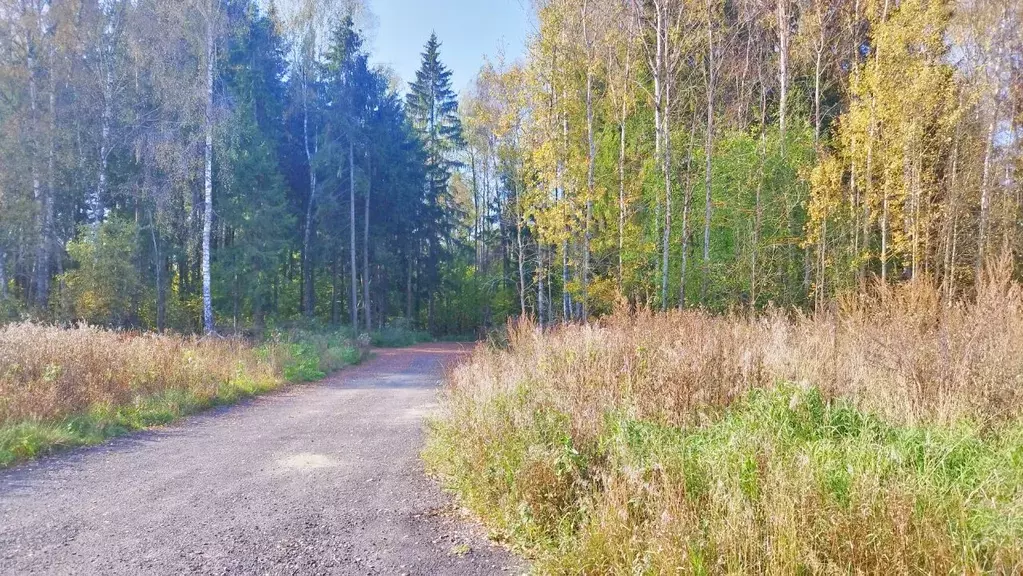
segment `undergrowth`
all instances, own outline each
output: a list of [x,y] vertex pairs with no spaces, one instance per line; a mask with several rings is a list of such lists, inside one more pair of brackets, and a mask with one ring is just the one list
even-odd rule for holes
[[478,348],[470,359],[450,373],[441,414],[431,422],[425,457],[429,468],[502,539],[531,556],[537,573],[632,574],[1021,573],[1023,564],[1023,291],[1005,275],[990,275],[973,302],[944,303],[926,284],[881,289],[815,317],[785,314],[715,316],[701,311],[619,313],[596,324],[567,326],[545,331],[526,323],[511,327],[506,344]]

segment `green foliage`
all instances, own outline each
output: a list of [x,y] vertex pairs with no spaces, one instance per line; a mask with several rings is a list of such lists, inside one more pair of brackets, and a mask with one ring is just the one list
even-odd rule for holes
[[470,263],[460,259],[454,259],[440,265],[440,282],[434,296],[434,318],[432,327],[435,334],[448,335],[471,335],[480,328],[503,325],[518,305],[516,294],[511,286],[495,275],[487,276]]
[[390,323],[378,331],[374,331],[371,335],[371,342],[373,346],[384,348],[398,348],[412,346],[420,343],[429,342],[433,339],[429,333],[413,329],[406,320],[397,320]]
[[272,331],[266,336],[269,342],[262,347],[261,352],[265,357],[273,357],[281,367],[285,379],[290,382],[310,382],[320,380],[330,373],[349,365],[358,363],[363,355],[363,351],[350,334],[340,331],[293,329],[286,332]]
[[133,222],[112,217],[95,228],[84,226],[79,229],[78,239],[68,244],[68,253],[75,266],[63,275],[62,280],[66,288],[62,303],[65,317],[84,320],[92,324],[124,326],[132,323],[139,299],[143,296],[143,287],[135,268],[138,257],[138,242],[139,230]]
[[[806,223],[805,205],[809,196],[805,175],[815,161],[811,127],[802,122],[787,128],[784,143],[776,126],[767,126],[763,135],[758,130],[726,133],[720,138],[712,159],[712,197],[713,207],[709,266],[705,268],[702,259],[701,248],[705,201],[701,189],[695,193],[691,218],[700,239],[691,244],[690,267],[686,292],[688,302],[700,302],[701,285],[706,275],[708,291],[701,302],[715,309],[725,309],[737,303],[756,304],[759,308],[770,302],[783,305],[798,305],[804,303],[807,292],[803,289],[804,259],[801,235]],[[702,151],[697,149],[697,156],[702,158]]]

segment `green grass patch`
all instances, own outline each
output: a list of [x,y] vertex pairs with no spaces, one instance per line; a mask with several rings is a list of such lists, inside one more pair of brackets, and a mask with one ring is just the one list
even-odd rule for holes
[[964,420],[951,425],[893,425],[842,400],[827,401],[818,390],[784,386],[771,390],[755,389],[699,426],[679,427],[631,417],[628,410],[604,414],[596,437],[574,435],[570,419],[523,385],[514,391],[486,397],[460,397],[456,389],[448,400],[446,415],[432,422],[425,457],[429,468],[501,537],[532,556],[539,573],[638,574],[691,573],[1019,573],[1023,568],[1023,423],[1011,422],[992,427]]

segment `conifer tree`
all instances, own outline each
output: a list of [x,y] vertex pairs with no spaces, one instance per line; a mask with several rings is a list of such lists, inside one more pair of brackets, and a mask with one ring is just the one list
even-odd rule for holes
[[448,192],[448,186],[453,170],[460,166],[453,153],[464,146],[461,122],[458,113],[457,97],[451,87],[451,73],[440,60],[440,42],[433,33],[425,46],[420,67],[406,99],[406,111],[413,126],[419,135],[426,153],[426,195],[422,221],[427,261],[427,281],[432,284],[436,264],[440,257],[441,242],[450,242],[455,209]]

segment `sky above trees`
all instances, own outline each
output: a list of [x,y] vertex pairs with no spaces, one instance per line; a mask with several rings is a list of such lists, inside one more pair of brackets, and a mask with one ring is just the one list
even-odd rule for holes
[[452,86],[459,92],[470,82],[484,61],[484,57],[494,58],[503,50],[507,59],[514,60],[524,55],[528,36],[533,30],[534,18],[530,0],[371,0],[368,7],[373,11],[375,28],[371,34],[372,62],[390,66],[406,82],[411,82],[419,66],[422,47],[433,31],[443,44],[444,59],[452,73]]

